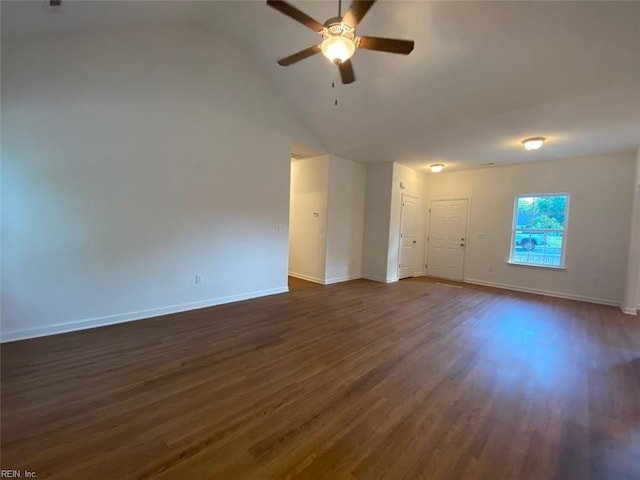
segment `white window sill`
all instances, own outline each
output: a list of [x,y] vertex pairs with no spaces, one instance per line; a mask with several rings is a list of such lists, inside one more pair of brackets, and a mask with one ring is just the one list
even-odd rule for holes
[[564,265],[560,266],[544,265],[539,264],[521,263],[510,261],[508,261],[507,264],[515,266],[529,267],[540,268],[556,270],[566,270],[566,267]]

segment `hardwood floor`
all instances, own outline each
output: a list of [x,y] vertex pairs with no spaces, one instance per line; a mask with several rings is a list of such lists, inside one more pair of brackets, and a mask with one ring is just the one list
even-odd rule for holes
[[615,308],[466,285],[448,285],[417,277],[389,285],[360,280],[325,287],[291,279],[291,293],[87,331],[2,345],[2,468],[35,471],[39,479],[284,479],[640,479],[640,318],[623,315]]

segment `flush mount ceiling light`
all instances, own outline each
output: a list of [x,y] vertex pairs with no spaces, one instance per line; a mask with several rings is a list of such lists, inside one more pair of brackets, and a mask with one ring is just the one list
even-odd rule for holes
[[434,164],[430,165],[430,168],[433,173],[438,173],[444,170],[444,164],[438,163],[439,164]]
[[546,139],[545,137],[533,137],[522,140],[522,142],[526,150],[536,150],[540,148],[542,146]]

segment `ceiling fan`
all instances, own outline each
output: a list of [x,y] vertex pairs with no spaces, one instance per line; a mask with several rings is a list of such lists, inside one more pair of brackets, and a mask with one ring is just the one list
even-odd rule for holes
[[280,66],[288,66],[320,52],[328,59],[338,66],[343,84],[349,84],[355,82],[355,76],[352,64],[350,59],[357,48],[407,55],[414,49],[414,41],[354,35],[357,26],[375,2],[375,0],[353,0],[345,15],[341,17],[341,0],[338,3],[338,16],[329,18],[323,25],[284,0],[267,0],[268,5],[311,29],[322,36],[322,42],[302,50],[277,61]]

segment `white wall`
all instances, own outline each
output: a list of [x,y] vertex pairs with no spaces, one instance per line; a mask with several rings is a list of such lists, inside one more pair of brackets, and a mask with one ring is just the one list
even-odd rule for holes
[[335,156],[330,156],[328,191],[328,218],[327,234],[325,283],[333,283],[353,279],[362,278],[362,262],[365,196],[366,166]]
[[[426,206],[425,191],[427,179],[424,174],[413,169],[397,163],[384,163],[367,165],[366,203],[365,212],[365,235],[363,260],[364,278],[384,282],[393,282],[398,280],[398,272],[402,193],[408,193],[417,197],[418,211],[417,238],[414,275],[424,275],[424,253],[426,234]],[[399,187],[402,181],[404,188]]]
[[293,276],[323,284],[335,283],[362,277],[362,252],[366,170],[364,166],[348,160],[331,155],[319,157],[292,162],[290,220],[290,240],[289,273]]
[[[465,260],[465,281],[480,283],[618,305],[622,301],[625,283],[635,168],[635,154],[622,153],[584,158],[578,158],[453,173],[443,173],[429,177],[427,190],[431,199],[458,197],[472,197],[472,206]],[[568,226],[565,271],[506,264],[509,257],[514,196],[519,193],[571,192]]]
[[[292,138],[311,145],[315,144],[252,61],[233,45],[194,28],[188,30],[160,29],[99,34],[78,34],[2,43],[2,340],[9,340],[146,317],[287,290],[288,234],[277,227],[288,224],[290,153]],[[195,285],[195,275],[202,275],[203,283]]]
[[[391,206],[389,232],[389,245],[387,259],[387,277],[397,280],[398,275],[402,198],[403,192],[417,197],[418,212],[417,229],[417,243],[415,247],[414,276],[424,275],[426,229],[427,209],[424,192],[427,179],[425,174],[400,164],[393,163],[393,176],[391,198]],[[404,189],[399,186],[401,182],[405,185]]]
[[633,208],[631,218],[631,228],[628,252],[628,257],[624,298],[622,308],[625,313],[631,314],[635,314],[640,307],[640,148],[638,148],[636,156]]
[[633,244],[631,245],[635,251],[629,255],[629,262],[633,262],[633,257],[635,254],[636,270],[636,282],[637,286],[636,293],[636,310],[640,312],[640,146],[636,153],[636,175],[635,186],[636,184],[634,205],[635,207],[635,214],[633,218],[635,223],[632,224],[633,238]]
[[393,281],[393,277],[388,277],[389,234],[393,177],[393,163],[384,163],[382,164],[368,164],[366,170],[366,182],[363,257],[363,276],[368,279],[385,282]]
[[[319,283],[324,283],[325,275],[328,199],[329,169],[329,155],[314,158],[293,161],[291,165],[291,183],[289,253],[289,273],[294,276]],[[313,215],[317,212],[318,216]]]

